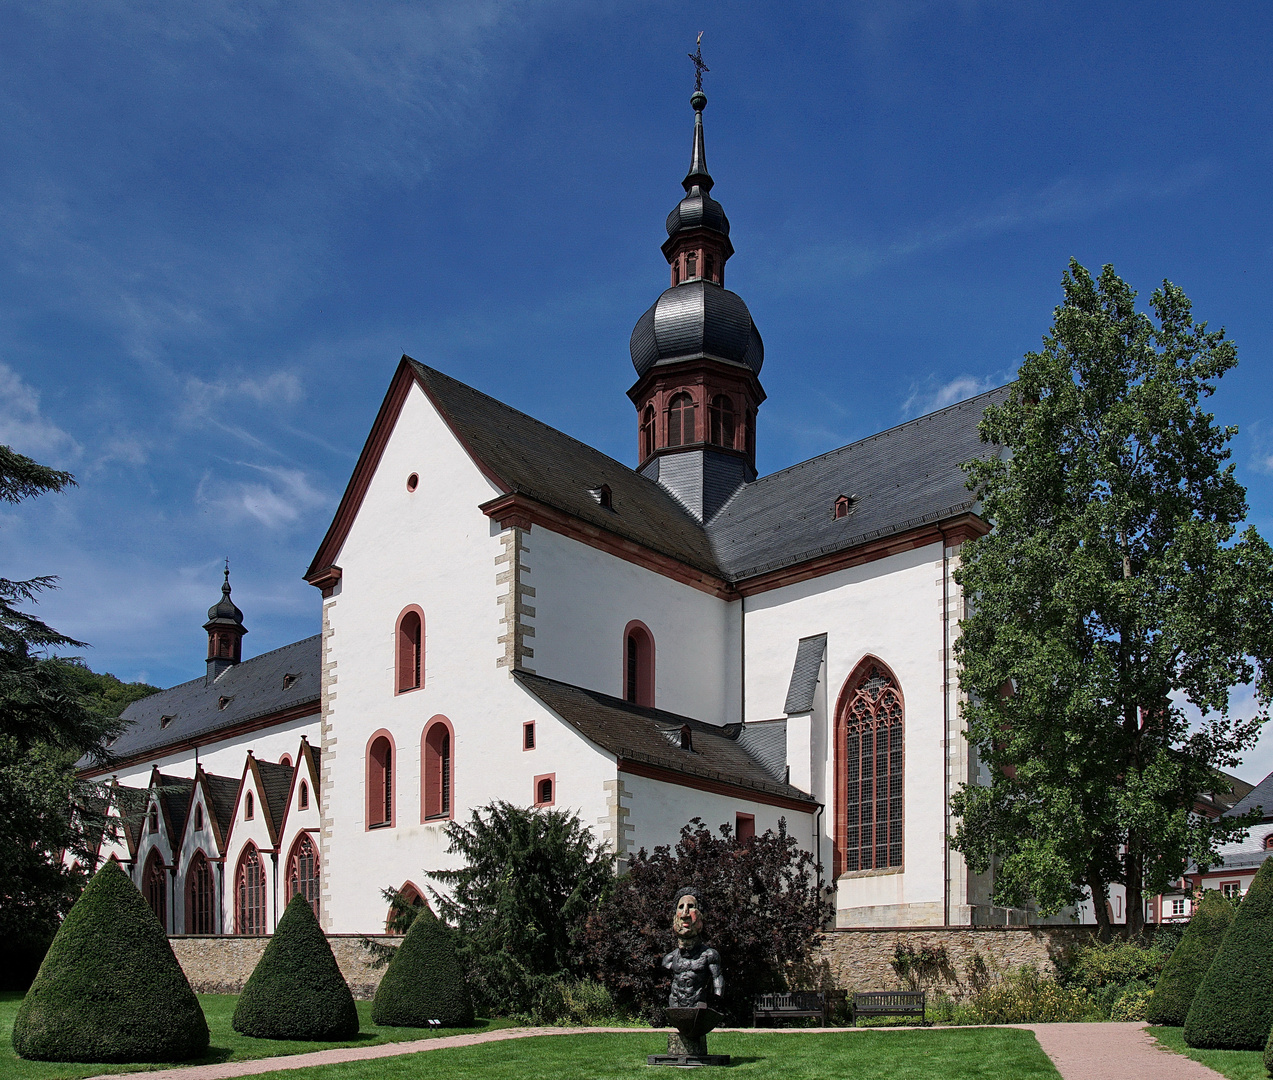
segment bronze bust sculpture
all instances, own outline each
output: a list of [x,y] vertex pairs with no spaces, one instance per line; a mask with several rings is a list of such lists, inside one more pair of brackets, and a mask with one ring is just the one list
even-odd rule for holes
[[678,945],[661,959],[661,966],[673,974],[668,1000],[667,1016],[678,1032],[668,1036],[668,1054],[649,1056],[649,1064],[700,1065],[724,1065],[729,1063],[729,1055],[708,1055],[706,1048],[706,1036],[724,1017],[710,1006],[724,994],[724,981],[721,958],[718,952],[702,942],[705,921],[698,888],[691,886],[680,889],[675,896],[672,926]]

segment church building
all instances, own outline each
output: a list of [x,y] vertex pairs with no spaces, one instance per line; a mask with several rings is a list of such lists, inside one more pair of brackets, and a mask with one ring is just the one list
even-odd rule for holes
[[1024,921],[1027,913],[990,906],[990,880],[972,875],[949,843],[951,793],[981,770],[962,733],[953,646],[964,601],[954,576],[963,542],[988,530],[959,465],[988,452],[976,433],[984,408],[1007,393],[994,390],[763,477],[756,474],[765,347],[744,300],[725,286],[733,248],[727,214],[711,193],[700,90],[695,92],[691,164],[666,225],[667,286],[636,322],[630,341],[636,468],[615,460],[448,375],[403,356],[337,510],[305,576],[323,597],[315,636],[244,660],[245,617],[232,601],[228,571],[207,623],[206,673],[129,706],[111,767],[93,774],[112,783],[123,829],[99,854],[120,859],[172,933],[270,933],[292,893],[303,891],[329,933],[381,933],[387,886],[427,895],[428,871],[453,866],[444,827],[495,800],[576,812],[619,857],[672,842],[691,817],[746,837],[785,825],[821,861],[840,927],[973,925]]

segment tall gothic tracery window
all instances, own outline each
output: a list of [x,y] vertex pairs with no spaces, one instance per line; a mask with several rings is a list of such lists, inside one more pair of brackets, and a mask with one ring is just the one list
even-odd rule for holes
[[287,865],[285,894],[288,902],[298,892],[302,894],[310,905],[316,918],[319,916],[319,864],[317,851],[309,833],[301,833],[292,848]]
[[241,935],[258,935],[266,933],[265,918],[265,878],[259,854],[254,844],[249,843],[240,858],[235,877],[235,933]]
[[426,820],[447,818],[451,816],[453,803],[452,796],[453,773],[452,762],[452,733],[449,724],[443,716],[433,717],[424,730],[422,742],[422,818]]
[[903,854],[904,703],[895,675],[882,663],[870,657],[862,662],[847,682],[837,710],[838,793],[842,810],[837,819],[837,842],[840,870],[848,872],[902,866]]
[[143,875],[142,891],[148,905],[167,931],[168,930],[166,896],[166,876],[161,857],[157,849],[152,849],[145,864]]
[[186,934],[213,934],[217,933],[215,889],[212,868],[203,851],[198,851],[192,859],[187,874]]
[[668,432],[667,445],[671,447],[690,444],[696,440],[695,402],[689,393],[678,393],[671,398],[668,409],[667,432]]
[[733,449],[735,438],[735,416],[732,402],[727,395],[718,395],[712,398],[709,407],[709,439],[712,444]]

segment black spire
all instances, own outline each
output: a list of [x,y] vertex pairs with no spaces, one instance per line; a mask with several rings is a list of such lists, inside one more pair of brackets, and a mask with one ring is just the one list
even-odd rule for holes
[[707,98],[702,89],[702,73],[709,70],[703,62],[701,54],[701,44],[702,32],[698,36],[697,53],[688,55],[696,67],[696,88],[690,99],[691,105],[695,112],[695,126],[690,169],[682,183],[687,194],[698,188],[705,194],[711,190],[713,181],[708,171],[706,161],[702,113],[707,103]]
[[221,599],[208,610],[208,620],[203,627],[208,633],[209,643],[207,663],[207,682],[213,681],[224,671],[241,661],[241,638],[248,632],[243,623],[243,612],[232,602],[228,558],[225,565]]

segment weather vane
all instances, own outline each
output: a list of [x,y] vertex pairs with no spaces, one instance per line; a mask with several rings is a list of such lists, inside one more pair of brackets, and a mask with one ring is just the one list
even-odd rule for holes
[[701,40],[704,32],[699,32],[696,43],[697,49],[696,54],[687,54],[694,64],[696,71],[696,92],[702,92],[702,74],[710,70],[703,61],[701,53]]

